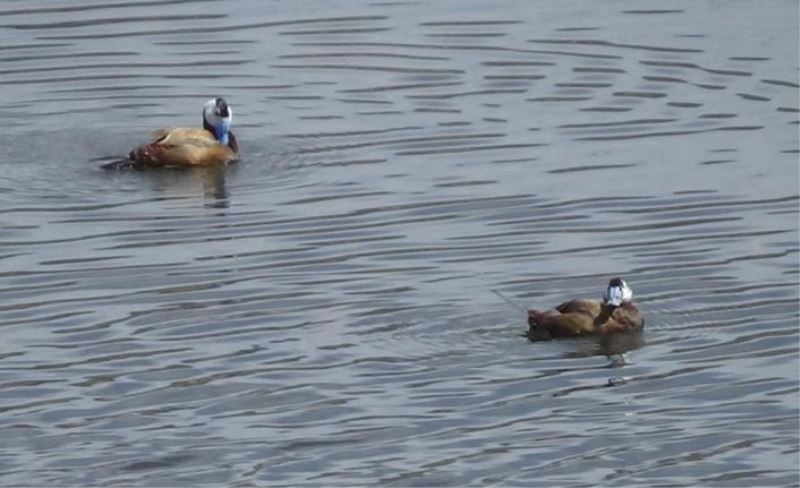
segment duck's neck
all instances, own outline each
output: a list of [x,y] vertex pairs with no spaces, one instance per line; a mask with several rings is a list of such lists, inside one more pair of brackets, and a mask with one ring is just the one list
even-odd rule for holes
[[595,319],[595,325],[599,325],[605,323],[613,313],[617,306],[608,303],[604,303],[601,310],[599,315]]
[[223,125],[216,127],[212,126],[208,121],[204,119],[204,129],[213,134],[220,143],[224,145],[229,145],[229,132],[227,128]]

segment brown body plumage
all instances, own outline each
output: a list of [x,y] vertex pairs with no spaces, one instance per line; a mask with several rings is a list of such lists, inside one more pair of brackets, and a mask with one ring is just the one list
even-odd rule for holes
[[229,132],[229,142],[226,146],[219,142],[213,134],[204,129],[184,128],[158,130],[152,133],[155,138],[150,142],[134,149],[129,156],[132,161],[151,166],[198,166],[229,163],[238,160],[238,147],[235,136]]
[[202,166],[228,163],[238,160],[239,150],[237,141],[230,129],[232,110],[223,98],[215,98],[206,103],[203,110],[203,128],[177,128],[156,130],[152,134],[153,140],[134,149],[129,155],[129,160],[138,165],[151,166]]
[[[644,327],[644,316],[638,308],[631,302],[632,293],[622,279],[614,278],[610,282],[606,297],[612,289],[626,289],[631,298],[621,299],[613,299],[605,298],[601,300],[582,299],[567,301],[550,310],[533,310],[528,311],[529,337],[534,340],[547,339],[557,337],[571,337],[589,335],[604,335],[614,333],[638,331]],[[623,296],[620,290],[619,297]]]

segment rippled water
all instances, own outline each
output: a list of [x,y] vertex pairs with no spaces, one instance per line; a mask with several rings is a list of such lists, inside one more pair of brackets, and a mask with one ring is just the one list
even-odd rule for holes
[[[320,2],[88,1],[0,2],[0,334],[0,484],[64,486],[341,485],[539,485],[798,486],[798,187],[798,7],[796,2],[544,2]],[[101,171],[161,125],[199,125],[202,102],[217,94],[229,99],[244,157],[235,167],[189,171]],[[494,289],[521,306],[550,306],[567,297],[598,296],[610,275],[627,277],[649,319],[644,335],[610,340],[526,341],[524,316],[492,293]],[[612,369],[606,356],[627,351],[628,364]]]

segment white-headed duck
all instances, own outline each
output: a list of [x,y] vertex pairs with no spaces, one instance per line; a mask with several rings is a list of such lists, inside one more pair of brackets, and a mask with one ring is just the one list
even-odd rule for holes
[[565,302],[550,310],[541,311],[534,309],[528,311],[529,336],[533,341],[558,337],[571,337],[587,335],[604,335],[613,333],[639,331],[644,327],[645,320],[643,313],[632,303],[633,291],[623,279],[615,277],[610,280],[602,300],[578,299]]
[[135,164],[147,166],[200,166],[229,163],[238,160],[238,143],[230,128],[232,120],[232,110],[224,99],[217,97],[206,102],[203,109],[203,128],[175,128],[153,131],[153,140],[134,149],[129,155],[129,159]]

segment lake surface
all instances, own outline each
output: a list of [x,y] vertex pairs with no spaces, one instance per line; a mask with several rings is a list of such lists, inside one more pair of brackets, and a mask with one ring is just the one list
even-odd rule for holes
[[[798,222],[798,3],[793,1],[538,2],[446,1],[37,1],[0,1],[0,427],[0,485],[79,486],[377,486],[799,486]],[[202,170],[109,171],[101,169],[163,126],[200,126],[203,102],[223,95],[231,105],[244,159],[236,166]],[[523,314],[493,292],[522,307],[547,307],[572,297],[599,297],[611,275],[626,277],[649,321],[642,336],[529,343]]]

